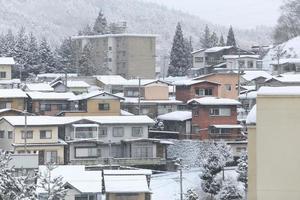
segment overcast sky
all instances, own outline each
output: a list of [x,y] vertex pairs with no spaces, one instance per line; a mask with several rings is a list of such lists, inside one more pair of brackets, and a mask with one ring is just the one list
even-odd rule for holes
[[275,25],[280,13],[279,7],[285,0],[142,0],[147,1],[155,2],[162,5],[166,5],[167,7],[188,12],[189,13],[197,15],[202,18],[216,24],[221,24],[227,26],[231,24],[236,27],[245,28],[252,28],[258,25],[266,25],[271,26]]

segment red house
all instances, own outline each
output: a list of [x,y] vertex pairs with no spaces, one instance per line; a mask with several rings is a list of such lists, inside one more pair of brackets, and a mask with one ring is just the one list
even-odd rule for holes
[[185,102],[185,103],[191,99],[196,98],[211,96],[212,97],[217,97],[218,95],[218,87],[221,85],[218,83],[205,80],[183,80],[181,81],[175,82],[174,85],[176,85],[176,99]]
[[193,99],[188,102],[192,109],[192,138],[195,139],[205,140],[209,139],[218,140],[236,140],[242,138],[240,131],[242,126],[237,123],[237,107],[241,103],[232,99],[221,98],[211,97],[202,97],[204,98]]

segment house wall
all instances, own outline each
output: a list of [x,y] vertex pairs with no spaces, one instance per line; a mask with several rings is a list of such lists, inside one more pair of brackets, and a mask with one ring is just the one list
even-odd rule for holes
[[300,125],[299,121],[300,117],[300,96],[258,96],[257,100],[256,135],[256,152],[257,196],[257,200],[281,200],[283,199],[296,200],[300,199],[300,174],[299,172],[300,160],[298,155],[300,143],[300,136],[298,132]]
[[[106,199],[109,200],[117,200],[124,199],[118,195],[120,195],[121,194],[111,193],[106,193]],[[137,193],[137,195],[135,197],[131,196],[130,200],[145,200],[145,193]]]
[[[32,144],[37,143],[57,143],[58,141],[58,127],[56,126],[39,126],[35,127],[31,126],[32,127],[28,126],[27,130],[29,131],[33,131],[33,139],[27,139],[27,142]],[[24,143],[24,139],[22,139],[22,136],[21,131],[25,130],[24,129],[23,125],[22,127],[15,127],[14,132],[14,143],[18,144],[22,144]],[[52,132],[52,138],[50,139],[40,139],[40,131],[43,130],[51,130]]]
[[[54,116],[66,109],[59,109],[61,108],[57,105],[65,105],[68,109],[69,102],[66,100],[32,100],[32,112],[41,115]],[[45,111],[41,110],[41,105],[44,104],[42,105],[49,104],[51,105],[51,110],[49,111]]]
[[248,126],[248,148],[247,146],[248,154],[248,199],[251,200],[257,200],[256,189],[257,189],[256,178],[257,174],[256,173],[256,154],[257,150],[256,139],[256,127],[254,126]]
[[11,65],[0,65],[0,72],[6,72],[6,77],[4,78],[0,78],[0,80],[10,80],[11,79],[11,75],[12,67]]
[[191,99],[193,98],[197,98],[202,97],[204,96],[199,96],[195,94],[195,90],[196,88],[205,89],[212,88],[212,96],[218,97],[218,89],[219,85],[217,84],[210,83],[204,82],[205,83],[200,83],[189,86],[176,86],[176,99],[180,101],[186,102]]
[[7,151],[12,151],[13,149],[12,144],[14,139],[14,135],[13,133],[12,136],[13,138],[11,139],[8,138],[8,131],[14,131],[14,127],[10,125],[7,121],[3,120],[0,120],[0,128],[1,132],[3,129],[4,133],[4,138],[0,138],[0,149]]
[[[105,115],[109,116],[120,115],[120,100],[118,99],[89,99],[87,102],[87,115]],[[110,105],[110,109],[106,111],[102,110],[104,111],[98,109],[98,104],[100,104],[101,103],[107,103]]]
[[[213,75],[204,77],[203,80],[205,80],[220,83],[218,84],[222,84],[218,87],[218,97],[223,98],[237,99],[238,97],[238,92],[236,88],[236,87],[238,83],[238,75],[236,74],[215,74]],[[231,90],[227,90],[226,88],[226,85],[231,85]]]
[[[204,58],[205,60],[204,55],[204,51],[199,52],[195,53],[193,55],[193,67],[196,68],[204,68],[205,66],[205,62]],[[200,59],[204,60],[201,62],[199,62],[199,58]],[[198,59],[198,63],[197,61]]]
[[0,101],[3,102],[3,101],[6,102],[10,102],[11,104],[11,108],[19,110],[22,110],[22,112],[25,108],[25,98],[1,98],[0,96]]
[[169,98],[169,88],[167,84],[158,83],[154,83],[149,85],[144,86],[144,99],[147,100],[168,100]]
[[[192,121],[192,126],[196,125],[201,129],[199,132],[195,132],[192,134],[197,134],[192,136],[195,139],[205,140],[206,139],[210,139],[209,132],[209,127],[212,125],[233,124],[231,125],[237,124],[237,110],[236,106],[197,106],[193,108],[192,107],[193,112]],[[210,116],[209,112],[211,108],[230,108],[231,110],[231,116]],[[232,136],[237,135],[238,133],[238,129],[233,129],[232,132]],[[198,116],[194,116],[196,115],[194,114],[197,109],[199,113]],[[229,139],[233,139],[235,137],[229,137]]]
[[73,189],[68,189],[67,192],[66,196],[63,198],[66,200],[74,200],[75,199],[75,195],[80,195],[80,194],[77,190]]

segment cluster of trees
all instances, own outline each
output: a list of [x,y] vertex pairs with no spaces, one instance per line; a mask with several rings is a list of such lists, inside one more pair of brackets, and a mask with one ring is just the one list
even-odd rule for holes
[[237,45],[236,42],[232,26],[230,26],[228,33],[226,43],[223,36],[221,33],[220,39],[215,32],[211,32],[208,26],[206,25],[204,32],[200,39],[201,48],[209,48],[217,46],[235,46]]
[[[248,185],[248,157],[246,152],[242,154],[238,162],[237,170],[236,171],[238,175],[237,180],[230,177],[225,177],[224,173],[224,169],[227,163],[233,161],[233,157],[231,152],[231,148],[225,143],[221,142],[221,143],[212,144],[208,150],[209,152],[207,157],[204,161],[202,168],[202,172],[200,177],[202,181],[201,182],[201,188],[203,192],[207,193],[210,197],[210,199],[214,199],[214,197],[219,200],[231,200],[233,199],[238,200],[238,199],[242,200],[246,193]],[[196,192],[192,189],[187,191],[185,196],[185,200],[200,200],[200,198]],[[244,187],[244,191],[241,191],[238,186],[240,181]]]
[[275,28],[273,37],[276,43],[281,43],[286,41],[292,38],[300,35],[300,14],[299,16],[300,10],[300,0],[287,0],[281,7],[281,15],[278,20],[278,22]]
[[173,39],[173,43],[170,55],[170,62],[168,70],[168,75],[171,76],[182,76],[186,75],[188,70],[192,67],[192,55],[191,53],[193,50],[192,44],[190,39],[184,37],[180,22],[176,25],[176,29],[175,34]]
[[39,73],[65,72],[70,72],[74,71],[71,67],[72,54],[71,47],[71,38],[64,39],[60,47],[53,50],[45,37],[38,41],[37,37],[32,33],[27,33],[24,27],[21,27],[15,35],[11,30],[8,30],[6,34],[0,34],[0,57],[15,57],[16,65],[13,69],[13,77],[18,78],[26,78],[30,76],[34,76]]
[[[0,200],[9,200],[13,199],[20,200],[33,200],[37,199],[36,191],[37,187],[43,189],[45,195],[48,200],[62,199],[66,196],[67,192],[63,185],[62,177],[51,177],[52,170],[56,167],[53,163],[48,163],[46,166],[46,172],[43,174],[25,174],[21,176],[15,176],[15,170],[13,167],[9,167],[9,163],[11,159],[11,157],[9,153],[2,151],[0,153]],[[40,178],[39,184],[35,181]]]

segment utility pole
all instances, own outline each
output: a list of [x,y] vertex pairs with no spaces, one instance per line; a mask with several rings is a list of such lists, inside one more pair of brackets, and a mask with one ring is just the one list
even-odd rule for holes
[[238,50],[238,61],[237,59],[238,67],[238,97],[240,94],[240,50],[237,46]]
[[24,129],[24,150],[27,155],[27,107],[24,111],[25,124]]
[[112,169],[111,158],[111,140],[109,140],[109,169]]
[[138,81],[139,81],[138,84],[138,91],[139,89],[138,96],[138,115],[142,114],[141,113],[141,102],[140,104],[141,98],[141,79],[139,76]]
[[180,200],[183,200],[183,183],[182,168],[180,164],[180,170],[179,168],[180,174]]

